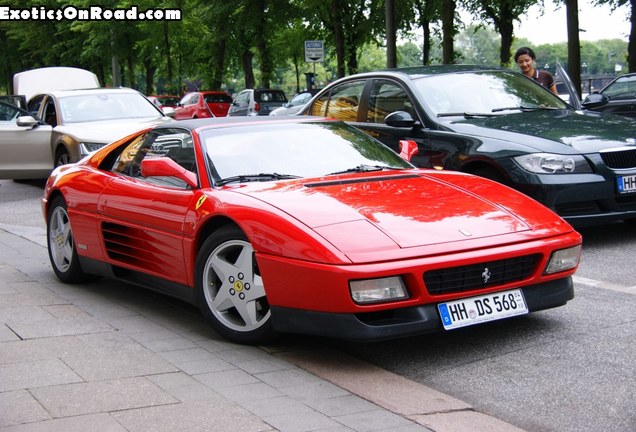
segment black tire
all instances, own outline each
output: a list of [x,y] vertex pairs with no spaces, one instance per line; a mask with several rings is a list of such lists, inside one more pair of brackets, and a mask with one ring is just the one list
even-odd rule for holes
[[66,148],[62,146],[56,151],[54,165],[56,167],[71,163],[71,159],[70,155],[66,149]]
[[227,226],[217,231],[207,238],[197,256],[195,272],[195,288],[199,307],[204,316],[218,333],[230,340],[246,344],[261,344],[270,342],[276,335],[272,328],[270,308],[251,245],[242,231],[237,226]]
[[58,196],[51,202],[47,217],[47,242],[50,261],[53,269],[56,275],[62,282],[69,283],[77,283],[86,281],[93,278],[82,271],[74,240],[66,204],[62,197]]

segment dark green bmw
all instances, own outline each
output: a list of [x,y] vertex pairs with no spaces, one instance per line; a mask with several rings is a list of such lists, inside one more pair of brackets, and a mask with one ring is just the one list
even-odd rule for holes
[[604,102],[593,98],[580,108],[573,107],[538,84],[515,71],[503,68],[457,65],[445,65],[392,70],[352,75],[334,82],[317,94],[301,114],[334,117],[354,125],[397,151],[401,140],[412,140],[418,144],[418,153],[410,160],[420,167],[457,170],[472,173],[504,183],[542,202],[576,227],[601,224],[619,220],[636,220],[636,120],[587,110]]

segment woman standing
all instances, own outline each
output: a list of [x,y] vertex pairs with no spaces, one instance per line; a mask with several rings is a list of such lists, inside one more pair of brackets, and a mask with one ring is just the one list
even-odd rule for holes
[[516,52],[514,56],[515,61],[524,75],[536,81],[546,88],[553,92],[555,94],[557,94],[557,88],[553,77],[551,73],[545,70],[537,70],[535,65],[536,57],[534,51],[528,47],[521,47]]

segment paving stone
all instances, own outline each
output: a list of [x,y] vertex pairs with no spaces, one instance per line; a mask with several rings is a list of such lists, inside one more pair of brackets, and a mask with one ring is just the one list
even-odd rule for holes
[[125,333],[135,333],[160,330],[165,329],[165,327],[145,317],[138,315],[133,316],[115,317],[104,319],[116,329]]
[[[281,391],[261,382],[248,384],[222,387],[211,387],[223,396],[238,403],[248,399],[254,400],[280,397],[284,395]],[[209,382],[204,384],[209,385]]]
[[25,423],[36,422],[52,418],[43,408],[33,397],[27,390],[19,390],[18,391],[0,392],[0,427]]
[[289,368],[289,369],[277,371],[261,373],[256,375],[256,377],[275,388],[292,387],[297,386],[301,387],[306,385],[321,382],[318,378],[301,369],[295,368]]
[[372,411],[378,409],[377,405],[370,402],[355,395],[347,394],[349,395],[340,396],[331,398],[313,399],[309,399],[305,401],[307,405],[324,414],[331,417]]
[[216,392],[190,376],[181,372],[172,373],[148,376],[147,378],[160,387],[168,393],[181,401],[188,401],[205,400],[214,403],[224,399]]
[[46,386],[50,386],[58,384],[82,382],[81,378],[59,359],[51,359],[49,360],[44,360],[5,364],[0,365],[0,392]]
[[107,322],[91,317],[83,317],[85,318],[65,319],[57,319],[53,318],[34,321],[19,320],[21,321],[6,320],[6,324],[23,339],[28,339],[50,337],[69,335],[75,335],[106,332],[115,330]]
[[296,413],[292,412],[274,416],[265,417],[263,420],[270,424],[281,432],[294,432],[317,431],[336,428],[342,426],[342,424],[320,413],[314,411],[312,412],[308,412]]
[[253,400],[248,398],[240,402],[240,405],[261,418],[288,414],[291,412],[298,414],[307,413],[312,413],[317,411],[302,403],[287,396]]
[[75,336],[64,336],[58,337],[24,340],[11,341],[0,343],[0,364],[23,362],[48,359],[55,359],[60,358],[66,355],[78,355],[86,351],[87,348],[85,344]]
[[0,323],[0,342],[13,341],[15,341],[20,340],[18,336],[8,327],[3,323]]
[[225,403],[211,404],[205,401],[200,401],[160,407],[155,407],[116,412],[112,414],[129,432],[145,432],[149,431],[158,432],[220,432],[237,431],[243,432],[274,431],[272,427],[243,409],[234,405]]
[[53,317],[40,306],[14,306],[8,307],[0,307],[0,322],[8,323],[9,322],[18,323],[24,321],[30,322],[35,321],[49,320]]
[[145,407],[178,403],[178,400],[170,395],[153,383],[143,377],[132,378],[83,383],[58,385],[33,389],[31,391],[35,398],[56,418],[122,410]]
[[413,426],[414,423],[400,416],[385,410],[377,408],[376,410],[334,417],[335,420],[359,432],[367,432],[384,430],[392,428],[407,426]]
[[237,368],[217,372],[213,372],[202,374],[197,374],[194,378],[198,381],[213,389],[217,390],[226,387],[237,386],[247,384],[260,383],[261,381],[255,377]]
[[129,432],[109,414],[93,414],[95,415],[77,416],[68,418],[56,419],[34,423],[24,424],[12,426],[0,429],[1,432],[85,432],[89,431],[110,432]]

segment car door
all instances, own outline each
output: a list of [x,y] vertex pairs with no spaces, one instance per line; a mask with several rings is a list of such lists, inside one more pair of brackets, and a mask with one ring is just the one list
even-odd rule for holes
[[151,131],[130,142],[113,165],[114,178],[104,189],[98,203],[105,254],[111,264],[143,273],[161,277],[183,285],[191,285],[192,275],[186,274],[186,259],[190,258],[185,246],[192,234],[192,224],[186,224],[186,220],[201,193],[175,178],[142,177],[139,167],[144,157],[168,157],[179,152],[180,157],[173,159],[183,165],[186,158],[192,162],[186,168],[194,169],[194,150],[189,132],[176,128],[161,131]]
[[[422,128],[413,98],[400,82],[383,78],[372,78],[367,80],[363,94],[363,102],[360,107],[356,122],[352,124],[383,143],[399,153],[399,140],[412,140],[418,144],[418,152],[411,160],[417,167],[431,167],[431,150],[429,133],[427,128]],[[418,125],[414,127],[398,127],[386,125],[385,120],[388,115],[398,111],[407,112],[413,119],[418,120]]]
[[248,115],[248,111],[250,102],[250,91],[245,90],[237,95],[233,102],[228,111],[228,116],[244,116]]
[[0,102],[0,163],[0,178],[13,179],[32,179],[47,178],[53,167],[53,158],[51,146],[52,127],[41,122],[32,116],[29,112],[12,105]]

